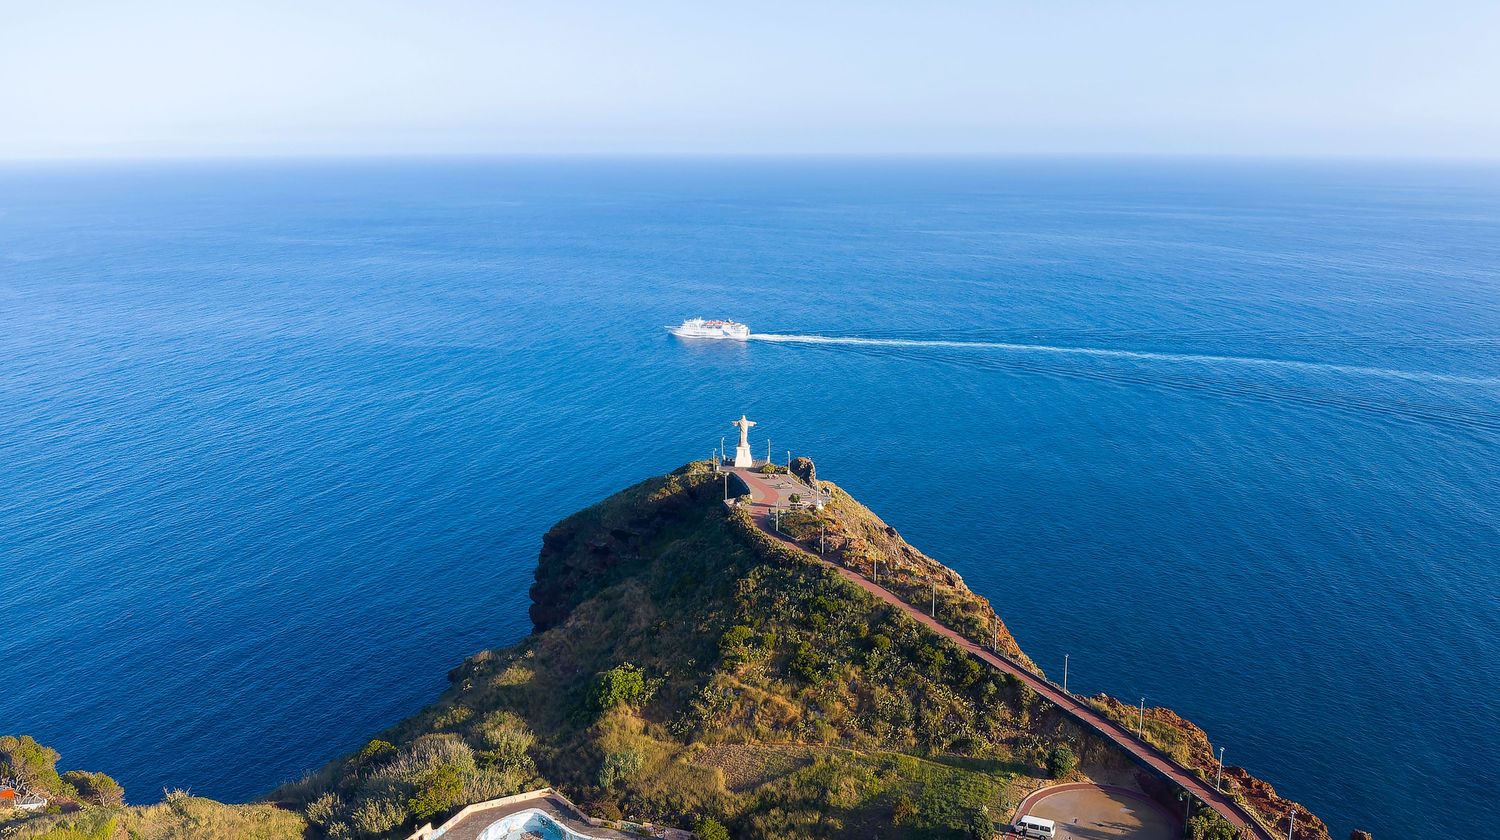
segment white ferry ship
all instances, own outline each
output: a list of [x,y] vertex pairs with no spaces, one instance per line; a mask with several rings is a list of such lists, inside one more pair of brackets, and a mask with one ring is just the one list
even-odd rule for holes
[[749,326],[729,320],[707,320],[700,318],[693,318],[685,321],[681,326],[666,326],[667,330],[676,336],[686,338],[727,339],[745,341],[749,334]]

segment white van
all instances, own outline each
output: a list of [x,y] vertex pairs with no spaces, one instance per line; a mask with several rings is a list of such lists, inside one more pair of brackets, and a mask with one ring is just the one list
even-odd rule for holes
[[1055,823],[1051,820],[1029,816],[1021,816],[1017,823],[1017,828],[1022,837],[1031,838],[1040,838],[1044,840],[1051,840],[1055,834]]

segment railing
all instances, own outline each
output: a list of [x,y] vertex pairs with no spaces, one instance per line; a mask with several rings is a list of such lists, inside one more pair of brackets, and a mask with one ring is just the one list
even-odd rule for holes
[[[564,820],[582,822],[590,827],[616,830],[611,822],[589,816],[562,793],[550,787],[472,804],[466,806],[436,828],[430,823],[419,828],[406,840],[436,840],[441,837],[451,828],[478,813],[524,802],[554,800],[572,812],[572,817],[564,816]],[[641,823],[629,823],[644,830],[646,835],[672,840],[697,840],[697,833],[675,828],[658,826],[648,822]],[[563,827],[571,833],[578,834],[564,823]],[[546,814],[543,809],[537,808],[541,813]]]
[[[1110,740],[1123,746],[1131,744],[1189,778],[1197,778],[1195,772],[1153,744],[1129,730],[1117,721],[1008,654],[988,648],[983,642],[970,639],[891,590],[875,582],[861,572],[831,562],[809,551],[787,537],[777,535],[784,541],[851,575],[856,575],[887,594],[895,602],[908,611],[930,620],[965,645],[1006,662],[1025,683],[1040,683],[1075,704],[1078,708],[1070,708],[1054,703],[1071,717]],[[1227,818],[1226,810],[1245,825],[1236,829],[1242,836],[1246,830],[1265,840],[1279,840],[1258,815],[1229,795],[1217,790],[1211,799],[1188,791]],[[1132,751],[1132,756],[1144,760],[1149,769],[1173,783],[1182,786],[1180,782]]]

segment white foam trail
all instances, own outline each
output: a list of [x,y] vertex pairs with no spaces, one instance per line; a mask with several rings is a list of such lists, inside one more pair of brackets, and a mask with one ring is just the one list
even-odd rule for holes
[[928,347],[1002,350],[1007,351],[1185,363],[1222,363],[1399,379],[1411,381],[1486,386],[1500,385],[1500,378],[1486,377],[1469,377],[1416,371],[1253,357],[1170,353],[998,342],[869,338],[805,335],[750,334],[748,339],[774,342],[871,346]]

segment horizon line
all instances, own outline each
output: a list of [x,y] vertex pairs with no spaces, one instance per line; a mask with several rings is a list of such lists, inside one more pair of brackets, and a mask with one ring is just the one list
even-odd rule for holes
[[1057,152],[1035,151],[974,152],[868,151],[628,151],[356,152],[286,152],[159,154],[0,156],[0,168],[34,165],[105,164],[162,164],[294,162],[380,162],[523,160],[656,160],[717,160],[934,161],[1166,161],[1310,163],[1500,164],[1500,155],[1412,154],[1367,154],[1232,152]]

